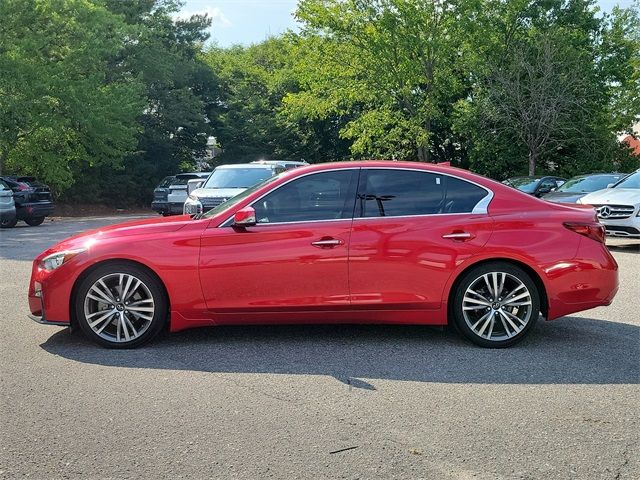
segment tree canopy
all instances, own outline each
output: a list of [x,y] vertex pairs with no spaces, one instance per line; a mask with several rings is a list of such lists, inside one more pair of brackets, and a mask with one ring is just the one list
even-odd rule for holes
[[640,166],[640,160],[618,142],[618,134],[628,133],[640,116],[640,2],[603,14],[593,0],[300,0],[295,14],[302,28],[253,45],[224,48],[207,42],[212,20],[200,15],[183,18],[180,0],[3,0],[0,4],[0,168],[0,172],[35,175],[51,185],[58,196],[69,201],[148,204],[152,187],[164,176],[193,168],[203,154],[208,136],[215,136],[224,153],[215,162],[229,163],[275,158],[315,162],[368,158],[404,159],[429,162],[447,161],[499,179],[514,174],[552,172],[567,175],[597,170],[627,171]]

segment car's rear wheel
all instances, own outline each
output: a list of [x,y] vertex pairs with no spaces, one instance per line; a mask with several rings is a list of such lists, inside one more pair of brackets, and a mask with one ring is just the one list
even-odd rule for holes
[[111,348],[133,348],[146,343],[161,331],[166,322],[168,302],[163,288],[158,279],[143,268],[132,264],[124,263],[111,263],[100,267],[93,271],[81,281],[75,299],[75,308],[76,318],[81,329],[89,338],[104,346]]
[[36,217],[26,218],[24,221],[30,226],[37,226],[41,225],[44,221],[45,217],[41,216],[43,217]]
[[472,269],[461,278],[454,296],[452,309],[453,319],[460,332],[469,339],[480,346],[498,348],[510,346],[520,341],[531,331],[538,319],[540,312],[540,296],[537,286],[529,274],[519,267],[506,262],[491,262]]
[[0,228],[11,228],[15,227],[17,223],[17,219],[15,217],[11,218],[6,218],[0,219]]

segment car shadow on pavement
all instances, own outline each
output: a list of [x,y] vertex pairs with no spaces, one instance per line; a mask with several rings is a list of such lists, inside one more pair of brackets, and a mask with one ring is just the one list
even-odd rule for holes
[[329,375],[356,388],[376,389],[366,380],[383,379],[425,382],[500,384],[639,384],[640,368],[638,357],[640,346],[640,327],[622,323],[573,317],[566,317],[552,322],[540,321],[529,337],[516,346],[505,349],[485,349],[473,346],[449,330],[433,327],[376,325],[262,326],[213,327],[163,335],[147,346],[133,350],[110,350],[97,346],[78,333],[70,334],[67,329],[54,334],[40,346],[49,353],[83,363],[132,368],[164,369],[224,373],[252,373]]

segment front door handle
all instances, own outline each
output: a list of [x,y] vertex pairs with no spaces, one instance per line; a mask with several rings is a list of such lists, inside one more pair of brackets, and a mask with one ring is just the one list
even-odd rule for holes
[[312,242],[311,245],[312,245],[319,248],[333,248],[337,246],[341,245],[344,243],[342,240],[333,238],[322,238],[322,239]]
[[459,241],[469,240],[475,237],[474,236],[474,235],[468,232],[464,232],[458,231],[460,232],[453,232],[448,234],[442,235],[442,238],[444,239],[461,240]]

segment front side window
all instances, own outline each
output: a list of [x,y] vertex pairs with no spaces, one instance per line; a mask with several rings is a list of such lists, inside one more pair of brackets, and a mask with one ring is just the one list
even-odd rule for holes
[[330,220],[352,218],[355,198],[355,185],[357,181],[358,170],[339,170],[328,172],[322,172],[305,176],[294,180],[278,188],[257,201],[252,205],[256,212],[257,224]]
[[407,170],[374,170],[367,171],[366,178],[359,194],[362,217],[402,216],[461,213],[471,213],[479,202],[489,194],[485,189],[461,179],[440,174]]

